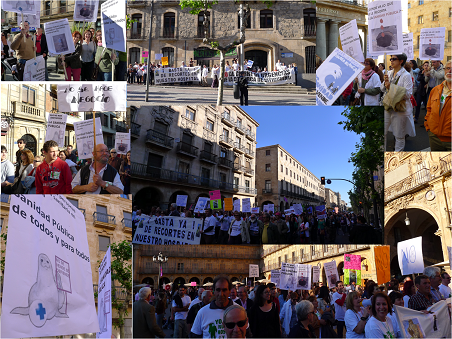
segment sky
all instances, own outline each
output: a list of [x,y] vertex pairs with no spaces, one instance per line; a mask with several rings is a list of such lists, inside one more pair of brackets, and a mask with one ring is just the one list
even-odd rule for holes
[[[322,176],[329,178],[339,178],[351,180],[354,167],[352,163],[348,163],[351,153],[355,151],[355,145],[359,140],[359,135],[343,130],[343,125],[338,125],[338,121],[344,121],[345,117],[340,114],[344,111],[344,107],[288,106],[250,106],[241,108],[260,124],[256,132],[256,148],[279,144],[297,160],[309,170],[318,178]],[[347,192],[354,187],[351,183],[341,180],[333,180],[331,184],[326,184],[325,187],[341,194],[341,199],[346,201],[350,207],[349,197]]]

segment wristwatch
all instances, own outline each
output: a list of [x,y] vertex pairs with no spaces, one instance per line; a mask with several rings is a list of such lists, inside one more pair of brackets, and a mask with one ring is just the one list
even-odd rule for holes
[[105,188],[106,189],[111,185],[113,184],[107,181],[106,182],[104,189]]
[[363,321],[367,321],[368,317],[361,317],[362,322]]

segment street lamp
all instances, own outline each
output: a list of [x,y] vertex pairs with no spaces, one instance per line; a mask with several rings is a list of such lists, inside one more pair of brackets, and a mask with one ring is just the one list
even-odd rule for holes
[[159,252],[158,256],[153,256],[153,262],[157,262],[159,265],[158,280],[157,289],[158,291],[160,283],[159,285],[160,276],[162,272],[162,265],[168,261],[168,257],[164,256],[166,257],[163,256],[162,252]]
[[406,225],[406,226],[410,226],[410,220],[407,215],[407,211],[406,214],[406,219],[404,220]]

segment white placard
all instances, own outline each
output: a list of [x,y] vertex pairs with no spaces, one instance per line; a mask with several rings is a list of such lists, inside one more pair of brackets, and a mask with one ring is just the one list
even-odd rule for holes
[[200,245],[201,234],[200,231],[202,227],[202,220],[196,218],[168,217],[151,217],[142,215],[139,222],[132,242],[135,244],[156,245]]
[[44,57],[41,55],[36,57],[36,59],[31,59],[26,61],[24,70],[23,81],[45,81],[45,61]]
[[155,60],[161,60],[162,57],[163,59],[163,54],[161,53],[155,53]]
[[413,40],[413,33],[406,33],[408,34],[403,34],[403,42],[404,52],[407,56],[407,60],[412,60],[414,59]]
[[37,1],[15,0],[2,0],[1,4],[2,10],[10,12],[18,13],[18,14],[22,13],[35,14],[39,8],[40,4],[41,3]]
[[303,208],[301,204],[295,204],[291,207],[293,208],[296,215],[301,215],[303,212]]
[[241,209],[240,204],[240,199],[237,199],[233,201],[233,212],[238,211],[239,213]]
[[368,3],[368,26],[370,38],[369,51],[372,55],[377,54],[381,55],[385,53],[392,55],[403,54],[403,35],[402,31],[403,27],[402,20],[402,2],[400,1],[376,0]]
[[335,100],[339,97],[355,78],[365,67],[360,63],[343,52],[342,50],[336,48],[327,58],[316,71],[316,99],[317,105],[324,105],[329,106],[333,104]]
[[[29,24],[29,27],[39,28],[40,26],[40,10],[39,6],[36,6],[36,12],[34,13],[27,13],[23,15],[23,19],[24,23],[26,20]],[[18,22],[19,26],[21,24],[22,18],[20,18]]]
[[294,208],[290,208],[285,210],[284,209],[284,214],[287,215],[295,214],[295,212]]
[[251,202],[250,198],[246,198],[242,199],[242,212],[251,212]]
[[108,0],[101,4],[101,14],[102,42],[102,46],[117,51],[126,52],[126,3],[122,0]]
[[177,195],[176,202],[176,206],[186,207],[188,198],[188,195]]
[[296,264],[297,280],[297,284],[296,289],[306,290],[310,290],[311,288],[311,265],[307,264]]
[[[248,85],[254,86],[256,85],[260,86],[267,85],[278,85],[294,83],[296,82],[294,69],[288,69],[280,71],[274,71],[257,73],[249,71],[244,71],[244,76],[248,81]],[[225,77],[224,84],[233,86],[238,80],[240,76],[240,71],[232,71],[225,72]]]
[[59,336],[99,332],[99,326],[94,299],[90,256],[84,217],[80,210],[75,207],[62,195],[11,195],[3,293],[1,338],[43,337]]
[[155,69],[154,74],[155,84],[177,83],[181,82],[196,81],[201,81],[201,66],[196,66],[194,67],[190,67],[168,68],[161,68]]
[[130,129],[129,132],[116,132],[115,139],[115,150],[116,148],[118,154],[121,154],[126,155],[129,150],[130,152],[130,144],[131,146],[130,137]]
[[422,273],[424,269],[424,265],[422,247],[422,237],[417,237],[402,241],[397,243],[397,250],[399,266],[403,276],[415,273]]
[[274,212],[274,204],[266,204],[268,205],[264,205],[263,208],[263,212],[265,213]]
[[275,284],[279,289],[280,281],[280,270],[271,270],[271,277],[270,281]]
[[339,28],[340,37],[341,41],[342,49],[345,53],[356,60],[360,62],[364,62],[364,57],[361,46],[356,19],[354,19],[348,23],[343,26]]
[[[92,153],[94,150],[94,141],[93,122],[91,118],[90,120],[86,120],[73,123],[76,140],[79,159],[89,159],[93,157]],[[105,142],[103,141],[102,126],[99,117],[95,118],[96,122],[96,144],[102,144]]]
[[98,319],[100,331],[96,333],[96,338],[111,338],[112,334],[112,304],[111,273],[111,251],[110,247],[109,247],[99,267],[98,272],[99,272],[98,277]]
[[340,280],[335,260],[325,263],[324,266],[325,271],[327,278],[327,283],[329,288],[331,288],[335,287],[336,282]]
[[422,28],[420,33],[419,44],[419,59],[424,60],[443,60],[444,58],[445,35],[446,29],[445,27],[437,27],[435,28]]
[[75,52],[75,48],[74,43],[72,38],[71,29],[67,18],[58,20],[44,23],[44,29],[49,53],[55,55],[64,55],[69,54]]
[[207,197],[199,197],[196,205],[194,211],[196,213],[204,213],[204,208],[205,210],[207,203],[211,200]]
[[127,95],[127,84],[122,82],[118,83],[98,84],[82,84],[82,85],[74,83],[70,84],[58,84],[57,88],[59,111],[64,112],[87,112],[92,111],[101,112],[110,111],[114,112],[117,111],[126,112]]
[[449,264],[451,271],[452,269],[452,248],[451,246],[447,246],[448,254]]
[[279,288],[283,290],[288,290],[295,291],[297,285],[296,268],[295,264],[287,263],[282,262],[284,263],[281,263],[280,283]]
[[259,277],[259,265],[253,264],[249,264],[249,277]]
[[259,207],[252,207],[251,209],[251,213],[254,214],[259,214]]
[[320,274],[320,268],[317,266],[313,266],[312,269],[312,282],[314,283],[319,282]]
[[49,113],[47,121],[45,141],[46,142],[50,140],[57,142],[59,147],[64,147],[64,138],[66,127],[67,115],[63,114]]
[[97,0],[76,0],[75,2],[75,6],[73,18],[74,21],[95,22],[97,21],[98,7],[99,1]]

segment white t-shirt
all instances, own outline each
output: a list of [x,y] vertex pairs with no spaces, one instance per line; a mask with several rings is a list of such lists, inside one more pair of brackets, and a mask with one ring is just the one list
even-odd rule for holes
[[444,299],[451,297],[451,288],[448,286],[446,286],[442,284],[440,285],[439,286],[439,290]]
[[231,229],[231,236],[237,236],[241,234],[241,225],[242,221],[240,220],[238,221],[236,220],[232,222]]
[[213,226],[213,228],[211,231],[203,233],[206,235],[215,235],[216,218],[212,215],[211,217],[206,217],[204,225],[204,229],[206,229],[211,226]]
[[198,298],[194,298],[196,299],[193,299],[193,302],[192,300],[189,306],[189,310],[196,304],[201,302],[202,300]]
[[[175,320],[185,320],[187,316],[188,312],[188,311],[184,312],[175,312]],[[190,304],[191,300],[191,298],[187,295],[181,298],[184,307]],[[178,307],[174,300],[172,302],[172,307]]]
[[382,322],[378,320],[373,316],[369,318],[365,327],[365,338],[395,338],[394,330],[391,319],[387,317],[386,321]]
[[345,321],[346,329],[346,338],[365,338],[364,330],[361,334],[354,332],[354,330],[363,316],[362,309],[357,313],[353,310],[352,309],[348,309],[345,314],[344,321]]
[[391,320],[393,326],[394,332],[395,333],[397,338],[401,338],[401,335],[400,330],[398,324],[397,318],[394,309],[392,315],[388,313],[387,318]]
[[222,322],[224,311],[224,309],[211,309],[211,304],[207,305],[209,306],[205,306],[199,310],[192,327],[190,331],[197,335],[202,335],[203,338],[226,338],[225,332],[223,328]]
[[340,321],[344,321],[345,311],[346,313],[346,309],[345,300],[343,306],[341,307],[338,303],[337,305],[336,300],[340,300],[341,299],[343,294],[341,294],[337,292],[334,292],[332,298],[332,304],[333,304],[335,308],[335,312],[336,320]]

